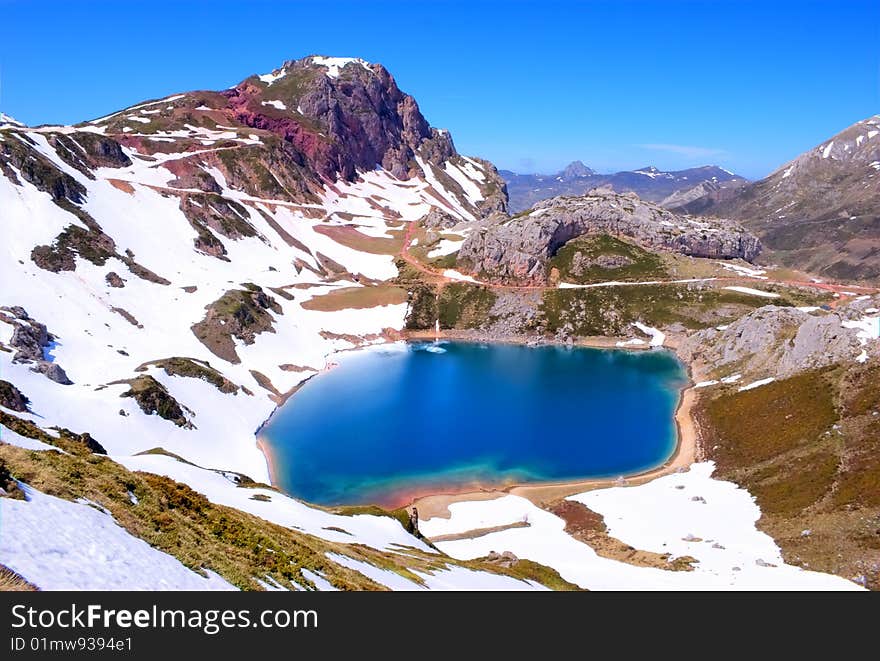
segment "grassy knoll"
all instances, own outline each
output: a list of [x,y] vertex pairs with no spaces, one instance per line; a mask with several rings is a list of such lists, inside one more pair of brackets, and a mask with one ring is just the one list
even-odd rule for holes
[[734,388],[704,393],[695,411],[705,455],[717,463],[717,477],[729,479],[747,488],[755,497],[763,513],[757,525],[775,538],[787,562],[857,580],[875,590],[880,589],[880,461],[880,367],[875,364],[851,364],[805,372],[749,391],[739,392]]
[[658,254],[647,251],[640,247],[611,236],[603,234],[578,237],[562,246],[549,262],[548,272],[557,271],[561,281],[582,284],[609,280],[626,281],[653,280],[668,277],[662,259]]

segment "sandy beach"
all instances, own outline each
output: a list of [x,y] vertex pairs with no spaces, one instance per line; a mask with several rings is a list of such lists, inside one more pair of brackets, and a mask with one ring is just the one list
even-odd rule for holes
[[[471,491],[433,495],[416,498],[410,505],[418,508],[420,517],[424,519],[436,517],[448,518],[451,514],[448,507],[453,502],[489,500],[511,494],[524,497],[538,505],[558,500],[568,496],[598,488],[604,488],[621,485],[620,478],[594,478],[574,481],[519,484],[502,487],[489,487]],[[676,447],[671,457],[661,466],[636,474],[623,476],[623,484],[631,486],[641,484],[661,476],[687,468],[696,460],[699,438],[698,431],[691,415],[692,408],[698,397],[692,386],[682,391],[675,416],[678,439]]]

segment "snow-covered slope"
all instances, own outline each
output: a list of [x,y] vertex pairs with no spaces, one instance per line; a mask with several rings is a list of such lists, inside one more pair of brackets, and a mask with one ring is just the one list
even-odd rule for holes
[[[268,469],[254,435],[285,394],[323,367],[332,352],[384,340],[386,331],[402,328],[406,305],[399,303],[326,311],[304,309],[303,302],[340,288],[355,288],[392,278],[405,226],[436,208],[461,220],[479,218],[495,174],[491,164],[457,155],[447,134],[428,127],[411,98],[401,93],[382,66],[346,60],[309,59],[287,63],[270,78],[254,76],[227,93],[188,93],[148,102],[81,125],[28,128],[3,114],[0,126],[0,380],[13,384],[29,401],[28,411],[1,410],[51,431],[55,427],[88,434],[121,463],[173,474],[222,502],[237,491],[225,478],[164,457],[133,457],[139,452],[159,447],[201,466],[238,471],[258,482],[269,482]],[[82,516],[106,516],[34,493],[31,502],[4,504],[4,543],[12,530],[37,537],[54,526],[48,515],[72,511],[67,528],[72,536]],[[272,507],[246,498],[229,504],[328,537],[332,516],[275,494]],[[4,546],[0,558],[43,587],[123,587],[122,574],[103,577],[104,583],[52,578],[39,558],[52,550],[33,547],[33,564],[20,561],[26,548]],[[356,528],[358,542],[385,549],[389,544],[420,545],[389,517],[363,516],[345,520],[347,529]],[[369,117],[359,114],[360,127],[345,119],[371,100],[392,106]],[[175,587],[196,587],[207,582],[195,577],[173,581]],[[344,107],[342,87],[358,90],[352,108]],[[3,428],[0,441],[15,441],[13,433]],[[339,99],[335,110],[325,108],[327,97]]]
[[87,503],[75,503],[46,495],[25,486],[28,501],[4,499],[0,502],[3,529],[0,535],[0,561],[44,590],[235,590],[233,586],[209,570],[204,577],[187,568],[176,559],[149,546],[146,542],[131,535],[118,525],[112,517]]
[[[271,480],[255,434],[277,405],[305,379],[325,368],[333,352],[394,339],[408,307],[398,296],[365,298],[359,305],[330,305],[332,291],[379,290],[393,276],[409,224],[435,211],[459,221],[476,221],[506,207],[504,186],[491,163],[458,155],[447,132],[429,127],[412,98],[402,93],[383,67],[352,59],[311,57],[247,80],[223,92],[192,92],[151,101],[75,126],[26,127],[3,116],[0,120],[0,382],[1,442],[44,451],[54,437],[75,438],[132,471],[142,471],[183,482],[210,500],[333,545],[358,544],[383,554],[420,553],[434,557],[433,550],[388,516],[340,516],[265,488],[240,489],[240,474],[266,484]],[[41,588],[162,587],[188,590],[230,586],[217,576],[203,577],[126,532],[107,513],[24,486],[30,500],[1,499],[0,561]],[[594,553],[525,500],[514,499],[516,514],[532,512],[552,535],[535,547],[534,529],[521,547],[514,534],[505,549],[553,566],[574,583],[603,586],[583,578]],[[447,558],[411,581],[372,564],[355,570],[391,588],[533,589],[537,583],[455,565]],[[453,525],[469,507],[501,508],[501,526],[511,500],[454,507]],[[618,587],[637,585],[644,573],[620,567]],[[729,577],[696,572],[688,584],[720,585]],[[441,547],[454,555],[476,557],[476,547],[451,542]],[[38,440],[10,431],[12,422],[44,434]],[[680,579],[655,569],[656,585],[678,585]],[[330,585],[326,578],[302,569],[314,586]],[[484,542],[508,541],[508,531],[485,537]],[[565,549],[585,566],[572,569]],[[779,562],[768,545],[761,558]],[[181,458],[143,452],[157,448]],[[345,556],[346,567],[364,561]],[[429,532],[442,527],[429,520]]]
[[[601,556],[589,546],[566,533],[564,520],[521,497],[510,495],[494,500],[455,503],[450,506],[451,518],[431,518],[420,526],[429,536],[458,535],[464,537],[453,541],[438,541],[437,547],[454,557],[468,560],[504,550],[556,568],[565,579],[589,589],[685,590],[756,589],[856,590],[859,586],[844,579],[786,565],[775,542],[754,527],[761,513],[749,494],[732,483],[712,479],[712,463],[694,464],[688,472],[669,475],[640,486],[593,490],[569,498],[604,516],[609,534],[636,549],[694,559],[692,571],[676,571],[632,564]],[[478,531],[473,538],[462,535],[469,531]],[[502,529],[485,533],[498,526]]]

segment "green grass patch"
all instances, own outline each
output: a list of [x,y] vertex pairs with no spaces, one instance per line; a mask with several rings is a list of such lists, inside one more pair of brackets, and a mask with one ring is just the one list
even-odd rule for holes
[[219,372],[210,366],[210,363],[196,359],[180,357],[174,357],[144,363],[134,371],[143,372],[148,366],[152,365],[162,369],[169,375],[201,379],[213,385],[222,392],[229,394],[237,392],[239,387],[227,379]]
[[489,320],[489,313],[496,299],[495,293],[489,288],[468,283],[452,283],[444,285],[440,292],[438,307],[438,316],[441,329],[458,329],[477,328]]
[[539,310],[538,323],[545,332],[554,333],[564,329],[574,336],[614,336],[629,333],[632,322],[641,321],[649,325],[661,327],[673,323],[680,323],[688,329],[701,329],[729,322],[768,302],[764,299],[709,286],[676,284],[672,285],[633,285],[598,287],[586,289],[553,289],[545,291]]
[[660,256],[635,245],[606,234],[581,236],[568,242],[559,249],[549,262],[548,271],[557,270],[562,281],[580,284],[612,280],[619,281],[632,281],[661,279],[667,277],[667,271]]

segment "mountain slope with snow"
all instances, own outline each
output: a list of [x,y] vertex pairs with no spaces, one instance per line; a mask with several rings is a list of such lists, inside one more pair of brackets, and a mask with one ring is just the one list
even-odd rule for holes
[[880,275],[880,224],[880,114],[858,122],[787,163],[764,179],[740,190],[736,195],[720,201],[707,212],[720,216],[736,218],[758,233],[769,250],[767,256],[792,266],[845,280],[876,280]]
[[[415,232],[444,248],[462,244],[474,228],[497,221],[507,204],[506,186],[490,162],[458,154],[448,133],[429,126],[414,99],[401,91],[383,66],[356,59],[312,56],[250,78],[222,92],[196,91],[148,101],[78,125],[27,127],[3,115],[0,125],[0,450],[0,563],[42,588],[127,587],[126,576],[152,563],[166,569],[167,585],[145,578],[130,587],[284,587],[519,589],[571,586],[552,569],[531,563],[503,568],[484,558],[462,563],[438,553],[386,512],[327,512],[269,488],[270,473],[257,441],[261,424],[304,380],[326,368],[335,352],[397,340],[414,305],[399,279]],[[83,526],[96,527],[102,544],[127,560],[97,578],[81,566],[102,556],[80,536]],[[307,562],[267,561],[262,549],[291,552],[308,546]],[[473,278],[447,267],[442,273],[471,287]],[[57,552],[69,563],[55,573],[47,559]],[[275,577],[255,573],[263,562],[277,562]],[[784,569],[791,580],[812,584],[816,577]],[[627,584],[640,576],[625,566],[615,568]],[[666,536],[679,534],[673,520],[659,522]],[[753,513],[747,497],[736,503]],[[603,582],[576,581],[590,588]],[[655,181],[654,171],[637,175]]]

